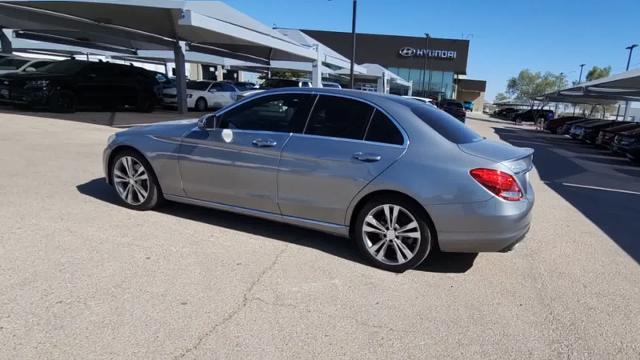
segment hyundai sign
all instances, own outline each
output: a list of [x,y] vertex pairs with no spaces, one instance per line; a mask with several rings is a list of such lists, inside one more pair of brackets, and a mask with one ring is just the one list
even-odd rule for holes
[[441,50],[423,49],[418,49],[410,47],[404,47],[399,50],[399,54],[404,57],[427,57],[431,58],[452,59],[456,59],[456,51]]

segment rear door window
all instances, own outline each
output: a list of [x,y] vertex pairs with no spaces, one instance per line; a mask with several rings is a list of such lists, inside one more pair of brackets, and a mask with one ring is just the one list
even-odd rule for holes
[[331,137],[360,140],[364,139],[364,135],[374,110],[373,107],[363,102],[347,98],[323,95],[320,95],[313,110],[305,130],[305,134]]
[[376,109],[366,133],[365,140],[368,141],[397,145],[401,145],[405,142],[402,134],[398,128],[385,114]]
[[459,144],[475,142],[483,140],[483,138],[465,125],[450,115],[443,111],[426,106],[417,105],[411,107],[412,112],[433,129],[446,139],[454,143]]

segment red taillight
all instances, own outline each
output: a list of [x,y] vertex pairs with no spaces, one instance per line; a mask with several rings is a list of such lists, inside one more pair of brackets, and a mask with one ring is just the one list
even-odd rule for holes
[[497,196],[505,200],[512,201],[518,201],[523,198],[523,194],[515,178],[510,174],[497,170],[480,168],[478,169],[474,169],[470,171],[470,175],[479,183]]

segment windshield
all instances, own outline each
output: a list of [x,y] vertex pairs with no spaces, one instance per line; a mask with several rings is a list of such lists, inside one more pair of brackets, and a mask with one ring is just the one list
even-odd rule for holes
[[280,79],[268,79],[263,82],[263,83],[260,87],[260,88],[265,89],[275,88],[290,87],[298,87],[300,83],[296,80]]
[[23,66],[24,65],[29,62],[29,60],[23,59],[10,58],[7,58],[0,60],[0,70],[16,70]]
[[75,73],[81,69],[86,65],[86,62],[71,60],[66,60],[64,61],[54,62],[46,66],[42,67],[39,71],[47,73],[64,74],[71,74]]
[[211,84],[211,82],[203,81],[191,81],[187,83],[187,89],[192,90],[203,91],[207,91],[207,90]]
[[411,110],[423,121],[442,136],[453,143],[462,144],[475,142],[483,140],[481,136],[472,130],[461,122],[445,112],[428,106],[417,104],[416,106],[412,106]]

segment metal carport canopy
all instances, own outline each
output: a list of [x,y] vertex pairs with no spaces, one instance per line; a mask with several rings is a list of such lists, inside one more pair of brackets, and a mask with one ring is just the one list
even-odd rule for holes
[[612,104],[618,101],[640,101],[640,69],[636,69],[630,71],[583,83],[546,94],[539,98],[549,101],[558,102],[595,104]]
[[118,0],[50,1],[16,0],[8,1],[0,0],[0,26],[26,31],[31,34],[49,36],[49,40],[65,44],[81,41],[86,48],[93,44],[103,44],[131,50],[174,50],[179,78],[178,87],[183,98],[180,105],[186,104],[186,94],[184,86],[184,50],[176,41],[185,41],[191,50],[253,62],[267,64],[272,60],[314,61],[318,55],[314,50],[303,47],[270,28],[219,1],[206,2],[169,0],[142,0],[128,1]]

